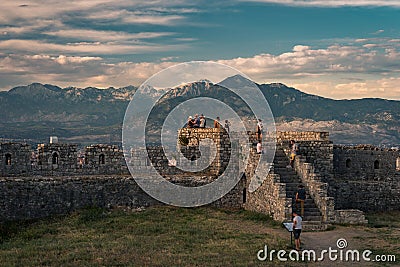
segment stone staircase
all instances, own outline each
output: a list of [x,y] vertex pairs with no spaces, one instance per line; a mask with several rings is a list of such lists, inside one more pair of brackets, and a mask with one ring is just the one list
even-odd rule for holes
[[[302,184],[301,180],[293,168],[287,168],[288,163],[289,165],[289,160],[284,151],[282,147],[278,146],[277,147],[274,160],[274,173],[279,174],[280,176],[280,182],[286,184],[286,197],[292,199],[292,207],[295,208],[295,196],[299,185]],[[311,197],[306,187],[307,197],[304,204],[303,231],[315,231],[326,230],[327,225],[322,222],[322,214]],[[298,205],[298,210],[300,213],[300,202]]]

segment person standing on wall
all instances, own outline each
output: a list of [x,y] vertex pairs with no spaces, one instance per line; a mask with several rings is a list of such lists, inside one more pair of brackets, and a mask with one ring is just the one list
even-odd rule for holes
[[230,124],[229,119],[228,121],[226,118],[224,127],[229,135],[230,132],[230,128],[231,122]]
[[290,155],[290,162],[288,166],[286,167],[290,168],[294,168],[294,164],[295,158],[298,152],[298,147],[294,140],[291,140],[290,143],[291,150]]
[[206,120],[203,114],[201,114],[200,119],[200,126],[198,127],[202,128],[205,128],[206,124]]
[[214,121],[214,128],[218,128],[219,130],[220,126],[220,122],[219,124],[220,118],[221,117],[217,117]]
[[194,123],[193,127],[195,128],[199,128],[200,126],[200,118],[198,114],[195,114],[194,117]]
[[188,119],[186,126],[188,128],[193,128],[194,127],[194,123],[193,118],[192,116],[189,116]]
[[257,138],[260,143],[262,140],[263,127],[262,120],[260,119],[258,119],[256,134],[257,132]]

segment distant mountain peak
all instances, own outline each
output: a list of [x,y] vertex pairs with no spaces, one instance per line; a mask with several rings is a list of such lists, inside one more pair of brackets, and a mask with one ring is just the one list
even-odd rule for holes
[[239,84],[248,83],[254,84],[255,83],[251,80],[239,74],[237,74],[226,78],[217,84],[225,85],[223,84],[230,84],[235,83]]
[[271,87],[282,88],[287,88],[289,87],[282,83],[271,83],[269,84]]
[[201,79],[197,82],[204,83],[213,84],[210,80],[206,79]]
[[[0,97],[2,112],[0,119],[1,135],[16,138],[44,138],[53,133],[51,129],[58,129],[60,135],[71,138],[76,135],[87,136],[96,132],[89,131],[88,125],[98,129],[96,133],[110,136],[110,128],[114,125],[120,126],[124,117],[126,107],[135,94],[137,88],[133,86],[118,88],[98,89],[94,87],[81,88],[73,87],[62,88],[49,84],[33,83],[29,85],[16,87],[6,92],[1,92]],[[281,83],[270,83],[257,85],[267,100],[276,121],[297,121],[297,124],[288,124],[288,129],[298,129],[303,131],[315,129],[312,125],[318,123],[324,130],[331,129],[341,134],[336,137],[338,141],[342,140],[349,141],[359,139],[357,130],[359,125],[364,125],[365,136],[371,136],[371,140],[377,143],[399,144],[400,134],[398,130],[400,118],[400,101],[377,99],[335,100],[305,93]],[[238,105],[238,109],[245,114],[247,112],[226,89],[230,85],[245,91],[256,84],[239,74],[226,79],[218,84],[213,84],[205,80],[184,84],[168,90],[164,95],[163,89],[156,89],[149,87],[146,93],[160,95],[166,101],[172,99],[170,103],[176,103],[201,96],[222,99],[229,106]],[[139,104],[148,105],[147,101]],[[343,125],[347,127],[341,132]],[[308,124],[307,120],[314,120]],[[332,123],[338,121],[342,124]]]

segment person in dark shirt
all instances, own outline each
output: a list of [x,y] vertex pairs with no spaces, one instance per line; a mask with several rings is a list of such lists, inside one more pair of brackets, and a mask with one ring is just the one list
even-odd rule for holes
[[306,197],[306,192],[303,185],[299,185],[298,188],[295,198],[296,205],[296,209],[298,209],[298,203],[300,203],[301,211],[301,216],[304,217],[304,204]]
[[198,114],[195,114],[194,119],[194,123],[193,127],[195,128],[199,128],[200,126],[200,118]]
[[219,124],[220,118],[221,117],[217,117],[214,121],[214,128],[218,128],[219,130],[220,126],[220,122]]
[[194,126],[194,122],[192,116],[189,116],[187,123],[187,126],[185,127],[189,128],[193,128]]

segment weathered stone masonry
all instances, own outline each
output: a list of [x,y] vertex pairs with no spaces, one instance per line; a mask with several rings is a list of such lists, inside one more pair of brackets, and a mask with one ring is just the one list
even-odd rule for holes
[[26,175],[31,168],[30,158],[32,153],[31,148],[28,144],[14,143],[2,143],[0,146],[0,170],[1,176],[14,175]]
[[[0,143],[0,164],[1,176],[5,177],[0,179],[0,208],[1,220],[37,218],[55,214],[62,214],[87,206],[98,206],[103,207],[126,206],[137,207],[161,204],[142,191],[128,174],[126,163],[121,149],[116,146],[104,145],[95,145],[84,148],[84,161],[80,161],[76,145],[59,143],[39,145],[36,151],[37,158],[32,159],[32,150],[29,145],[16,143]],[[400,154],[398,150],[386,150],[368,146],[351,147],[335,146],[329,139],[329,132],[278,132],[276,135],[277,145],[288,152],[288,140],[295,139],[299,145],[299,154],[296,158],[295,169],[321,212],[324,222],[363,223],[362,211],[400,210]],[[254,171],[258,158],[254,148],[255,137],[254,133],[248,133],[248,142],[238,145],[251,148],[249,163],[245,175],[232,191],[211,205],[222,207],[242,208],[270,214],[277,220],[283,221],[289,219],[292,210],[291,199],[287,198],[285,185],[274,171],[273,167],[261,186],[254,192],[249,191],[249,179]],[[175,182],[189,186],[198,186],[205,182],[201,180],[204,175],[214,176],[226,167],[229,155],[225,155],[237,144],[229,144],[229,137],[226,132],[208,128],[202,129],[183,129],[180,133],[206,139],[212,139],[217,145],[218,156],[209,169],[193,179],[179,180],[179,174]],[[158,147],[150,151],[159,160],[158,169],[173,180],[176,173],[170,171],[167,160]],[[133,154],[130,164],[136,164],[145,170],[150,167],[151,159],[140,156],[141,151],[136,151],[137,157]],[[181,149],[189,157],[199,151],[195,143]]]
[[[35,177],[8,177],[0,178],[0,221],[41,218],[57,214],[66,214],[75,210],[87,207],[100,207],[109,208],[121,206],[134,207],[164,205],[145,193],[137,184],[132,176],[116,175],[90,175],[88,176]],[[211,206],[219,207],[240,208],[242,204],[242,195],[243,181],[240,181],[227,195],[211,204]],[[190,186],[196,186],[196,182],[190,181],[182,182],[181,180],[180,184]]]
[[359,209],[365,211],[373,211],[400,210],[400,172],[398,168],[400,153],[398,150],[384,149],[366,145],[356,147],[334,146],[334,160],[333,164],[334,172],[334,180],[330,184],[332,188],[331,192],[335,199],[336,207],[343,209]]

